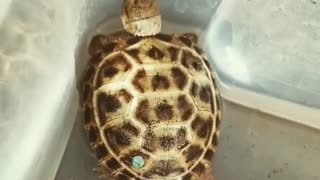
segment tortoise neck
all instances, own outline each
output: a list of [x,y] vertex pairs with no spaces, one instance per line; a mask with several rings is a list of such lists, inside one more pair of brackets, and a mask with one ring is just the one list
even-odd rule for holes
[[160,33],[161,29],[161,20],[160,9],[157,0],[124,0],[123,2],[121,16],[122,23],[125,30],[129,33],[133,34],[137,36],[149,36],[154,35]]

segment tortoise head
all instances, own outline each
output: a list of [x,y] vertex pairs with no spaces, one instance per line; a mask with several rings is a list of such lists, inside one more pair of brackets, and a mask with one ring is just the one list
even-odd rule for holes
[[161,19],[159,7],[157,1],[158,0],[124,0],[124,2],[122,8],[121,18],[124,29],[129,33],[130,33],[136,36],[149,36],[157,34],[161,31]]

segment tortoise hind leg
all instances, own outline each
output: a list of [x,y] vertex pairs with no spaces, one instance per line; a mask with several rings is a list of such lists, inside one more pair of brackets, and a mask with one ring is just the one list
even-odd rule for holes
[[97,173],[98,173],[98,178],[102,180],[107,180],[112,179],[110,176],[108,171],[101,165],[100,165],[92,170]]
[[213,169],[212,167],[207,167],[203,174],[200,176],[200,179],[207,180],[215,180]]

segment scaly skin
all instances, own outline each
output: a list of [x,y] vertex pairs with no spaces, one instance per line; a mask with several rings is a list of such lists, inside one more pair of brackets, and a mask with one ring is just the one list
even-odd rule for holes
[[157,34],[161,32],[161,19],[160,12],[158,4],[156,0],[124,0],[121,17],[123,26],[126,31],[136,36],[149,36]]

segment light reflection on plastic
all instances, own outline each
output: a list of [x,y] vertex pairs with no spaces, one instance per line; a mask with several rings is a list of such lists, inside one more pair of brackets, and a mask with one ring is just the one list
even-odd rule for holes
[[230,47],[226,47],[225,50],[225,58],[222,62],[220,61],[219,63],[223,64],[223,68],[220,68],[226,73],[231,76],[235,79],[239,81],[241,81],[247,84],[250,83],[250,77],[248,72],[248,68],[244,62],[246,62],[245,61],[241,54],[237,52],[234,48]]

